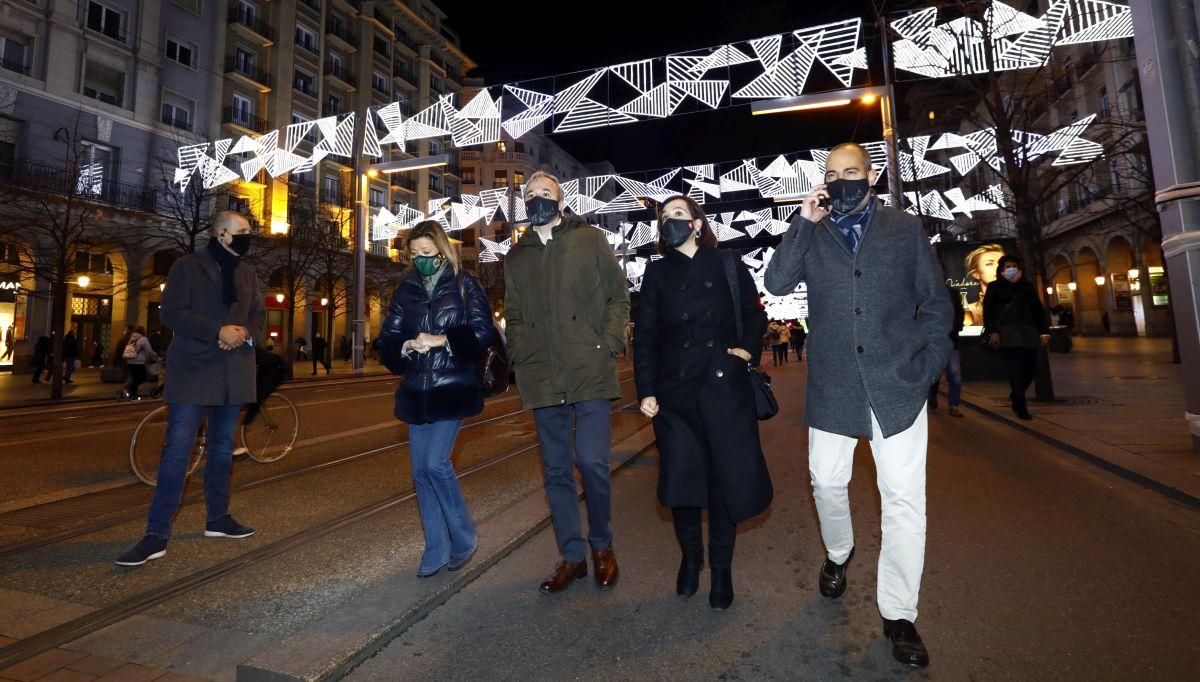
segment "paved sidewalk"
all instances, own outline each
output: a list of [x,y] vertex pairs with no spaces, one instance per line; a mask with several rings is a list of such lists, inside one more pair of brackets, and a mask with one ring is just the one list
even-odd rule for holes
[[[93,400],[114,400],[120,383],[105,383],[100,380],[100,368],[81,368],[73,374],[73,384],[64,384],[62,401],[50,400],[50,383],[33,384],[31,374],[0,373],[0,409],[60,404]],[[289,383],[293,383],[330,378],[348,378],[353,376],[349,362],[337,361],[332,362],[330,374],[326,375],[322,367],[317,376],[310,376],[311,363],[295,364],[296,377]],[[366,361],[365,376],[379,376],[389,373],[376,359]],[[150,381],[141,388],[143,396],[149,392]]]
[[1181,366],[1171,363],[1171,340],[1162,338],[1075,337],[1071,353],[1050,355],[1057,403],[1029,403],[1034,421],[1019,421],[1009,409],[1008,386],[1003,382],[968,382],[964,387],[964,403],[1066,448],[1106,468],[1170,494],[1179,494],[1183,502],[1200,507],[1200,453],[1194,452],[1184,416],[1186,410]]

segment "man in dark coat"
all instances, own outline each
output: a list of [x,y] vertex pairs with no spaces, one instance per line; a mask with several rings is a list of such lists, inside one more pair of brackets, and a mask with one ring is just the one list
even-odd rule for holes
[[164,388],[168,412],[167,434],[159,467],[155,492],[149,511],[146,535],[137,545],[116,559],[117,565],[136,566],[165,555],[172,520],[181,502],[188,465],[201,423],[208,417],[204,487],[207,510],[205,537],[246,538],[255,530],[234,520],[228,510],[234,432],[241,406],[256,401],[255,344],[261,341],[265,322],[262,297],[255,272],[240,258],[249,250],[252,230],[244,215],[226,210],[214,216],[208,246],[175,261],[169,272],[160,307],[161,320],[174,334],[168,353],[170,371]]
[[31,365],[33,369],[32,383],[37,384],[42,382],[41,376],[46,369],[51,360],[52,348],[52,343],[50,337],[43,335],[36,340],[34,346],[31,361]]
[[[555,177],[538,171],[525,186],[526,209],[532,226],[507,255],[505,265],[505,310],[508,351],[524,406],[534,411],[544,468],[544,481],[562,561],[540,587],[544,593],[559,592],[587,573],[586,547],[591,544],[596,584],[602,589],[612,588],[619,574],[612,546],[610,462],[611,448],[610,401],[621,396],[615,359],[623,347],[630,306],[626,280],[603,233],[576,216],[563,216],[564,194]],[[573,470],[576,465],[580,470],[588,510],[589,535],[584,541],[578,509],[578,495]]]
[[946,365],[950,351],[951,306],[946,297],[942,273],[919,219],[879,203],[871,188],[878,176],[864,147],[849,142],[833,149],[827,159],[825,183],[814,188],[804,199],[768,266],[764,284],[773,295],[789,295],[801,281],[806,281],[813,329],[809,339],[806,414],[809,431],[809,465],[827,557],[821,567],[819,583],[823,596],[838,598],[846,587],[846,568],[854,547],[847,490],[852,470],[853,453],[859,437],[871,438],[882,502],[882,544],[879,557],[877,602],[896,658],[913,666],[928,665],[928,654],[913,624],[924,558],[927,427],[926,403],[929,386]]
[[62,354],[65,362],[63,379],[64,383],[70,384],[74,381],[70,378],[75,370],[75,363],[79,356],[79,348],[77,339],[74,330],[69,330],[64,337],[62,346],[63,350]]
[[323,366],[327,375],[330,373],[330,363],[327,355],[328,349],[328,341],[318,332],[314,332],[311,346],[312,375],[316,375],[318,362]]

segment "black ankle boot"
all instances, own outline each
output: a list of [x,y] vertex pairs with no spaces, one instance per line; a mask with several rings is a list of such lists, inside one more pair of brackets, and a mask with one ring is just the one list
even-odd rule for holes
[[699,574],[703,566],[703,550],[684,551],[682,556],[677,578],[676,592],[679,597],[690,598],[698,591],[699,583]]
[[725,610],[732,604],[734,597],[731,572],[731,568],[721,568],[711,567],[711,584],[709,600],[710,607],[715,610]]

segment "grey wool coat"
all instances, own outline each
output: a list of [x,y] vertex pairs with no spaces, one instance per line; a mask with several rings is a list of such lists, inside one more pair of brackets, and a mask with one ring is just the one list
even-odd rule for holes
[[924,230],[917,217],[877,204],[856,252],[851,253],[837,227],[828,219],[816,224],[796,214],[764,273],[766,289],[774,295],[790,294],[801,281],[807,282],[810,330],[807,341],[809,360],[805,420],[810,427],[847,436],[872,436],[872,409],[886,438],[910,428],[925,405],[931,383],[946,367],[952,346],[948,335],[952,325],[952,308],[945,294],[944,278]]
[[215,259],[205,248],[177,259],[170,269],[160,305],[160,320],[175,333],[167,353],[167,375],[165,394],[167,403],[213,406],[253,403],[256,399],[256,368],[254,348],[248,343],[228,352],[218,347],[218,333],[223,324],[245,326],[255,344],[262,342],[265,318],[262,296],[253,268],[243,262],[236,269],[237,300],[228,306],[222,302],[221,274]]

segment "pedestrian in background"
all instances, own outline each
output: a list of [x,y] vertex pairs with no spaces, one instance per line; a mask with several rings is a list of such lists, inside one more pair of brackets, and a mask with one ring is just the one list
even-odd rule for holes
[[990,287],[984,301],[984,331],[991,346],[1002,351],[1005,355],[1010,391],[1011,410],[1022,420],[1033,419],[1027,408],[1026,393],[1035,376],[1039,349],[1048,344],[1050,338],[1047,317],[1034,285],[1023,277],[1023,270],[1020,260],[1007,254],[1001,258],[998,267],[1000,275]]
[[802,362],[802,356],[804,344],[807,336],[807,332],[800,320],[795,320],[790,326],[789,332],[791,345],[798,362]]
[[148,513],[146,534],[135,546],[116,559],[117,565],[136,566],[165,555],[172,522],[181,502],[190,458],[202,423],[207,419],[204,490],[207,512],[204,536],[215,538],[246,538],[255,530],[236,521],[229,513],[229,490],[235,429],[242,406],[256,400],[255,344],[262,341],[265,318],[263,301],[256,274],[241,258],[251,249],[251,226],[244,216],[230,210],[214,214],[208,246],[175,260],[169,272],[160,307],[161,321],[174,332],[169,350],[170,370],[165,387],[167,426],[154,494]]
[[[963,417],[964,415],[959,408],[962,390],[962,377],[959,347],[959,337],[964,325],[965,311],[958,291],[947,284],[946,288],[952,306],[953,314],[952,327],[949,337],[953,345],[950,357],[944,372],[948,385],[948,413],[954,417]],[[930,412],[936,413],[938,408],[941,373],[930,387],[928,404]]]
[[11,360],[15,347],[15,325],[10,323],[5,330],[4,341],[5,347],[3,355],[0,356],[0,360]]
[[[600,589],[611,589],[620,575],[612,544],[610,459],[611,455],[611,401],[621,396],[616,359],[624,342],[624,328],[630,315],[627,282],[604,232],[575,215],[564,215],[565,195],[556,177],[540,171],[533,174],[525,185],[524,199],[531,226],[508,253],[504,265],[508,352],[524,407],[534,412],[544,471],[544,481],[561,561],[539,588],[545,593],[558,593],[587,574],[586,549],[591,545],[595,580]],[[588,516],[588,538],[583,538],[574,468],[580,470]]]
[[826,555],[817,581],[823,597],[838,598],[847,588],[846,568],[854,549],[848,491],[858,437],[870,437],[881,501],[882,537],[878,566],[877,601],[894,658],[912,666],[927,666],[930,657],[915,627],[926,540],[926,460],[928,441],[926,404],[929,386],[948,363],[952,309],[945,297],[943,274],[919,219],[881,203],[872,188],[879,176],[866,149],[851,142],[835,147],[826,158],[825,183],[814,187],[804,198],[765,272],[765,288],[774,295],[788,295],[802,280],[807,283],[814,342],[809,354],[805,417],[809,427],[809,467]]
[[103,352],[104,348],[102,343],[97,339],[92,341],[92,350],[90,358],[90,367],[94,368],[99,367],[103,364]]
[[50,337],[43,335],[38,337],[34,344],[31,360],[31,365],[33,370],[32,383],[37,384],[42,383],[42,375],[46,370],[51,360],[52,346]]
[[[689,197],[675,196],[664,203],[659,217],[660,235],[657,249],[664,257],[648,264],[640,293],[634,356],[635,380],[642,414],[652,419],[659,451],[658,499],[662,505],[671,508],[675,531],[682,553],[675,592],[686,599],[697,592],[704,554],[701,514],[706,507],[709,519],[710,608],[728,609],[734,598],[731,570],[737,524],[762,513],[772,502],[773,490],[760,443],[754,395],[748,368],[758,363],[765,318],[752,276],[737,255],[717,250],[717,240],[700,205]],[[734,270],[741,299],[735,307],[727,269]]]
[[318,332],[314,332],[311,347],[312,375],[317,375],[317,367],[319,362],[324,368],[327,376],[330,372],[330,363],[327,355],[328,349],[328,345],[326,339]]
[[346,336],[342,335],[340,339],[339,346],[341,356],[344,362],[347,362],[351,360],[351,346],[350,342]]
[[[297,347],[296,356],[296,360],[301,361],[305,361],[309,359],[309,356],[307,346],[307,341],[303,336],[297,338],[295,342]],[[314,365],[314,374],[315,372],[315,363]]]
[[767,335],[773,355],[773,365],[778,366],[786,362],[788,344],[788,340],[785,339],[786,325],[777,320],[772,320],[768,325]]
[[159,358],[153,349],[145,333],[144,327],[137,325],[133,329],[122,355],[130,376],[130,383],[125,397],[132,400],[140,400],[139,386],[147,380],[147,364],[158,362]]
[[485,290],[474,275],[463,270],[458,255],[439,222],[425,220],[412,228],[407,237],[407,252],[412,265],[394,291],[389,312],[379,336],[384,366],[404,377],[396,393],[395,417],[408,424],[412,475],[426,544],[416,576],[423,578],[434,575],[444,567],[453,572],[465,566],[477,548],[477,535],[451,459],[457,435],[465,418],[481,413],[484,403],[477,363],[493,339],[492,319]]
[[76,363],[79,357],[79,348],[77,339],[74,330],[69,330],[64,337],[62,346],[63,350],[64,366],[63,382],[67,384],[72,384],[73,380],[71,378],[76,368]]

